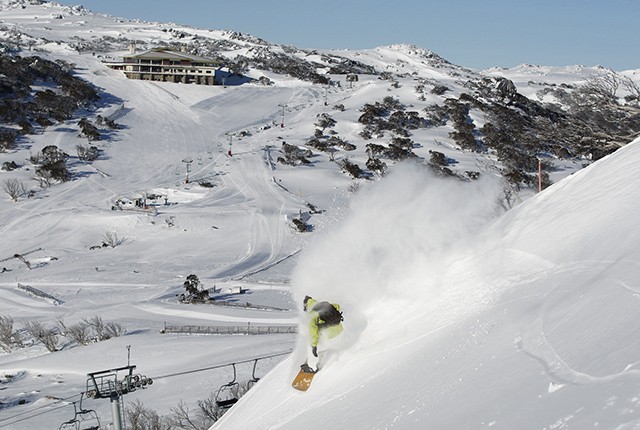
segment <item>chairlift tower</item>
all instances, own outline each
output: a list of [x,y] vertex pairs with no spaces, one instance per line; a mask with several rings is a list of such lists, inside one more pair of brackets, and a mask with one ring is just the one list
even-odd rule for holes
[[277,105],[282,108],[281,121],[281,128],[284,128],[284,122],[285,110],[287,106],[287,104],[285,103],[281,103]]
[[[111,402],[113,425],[114,430],[123,430],[121,409],[122,411],[121,396],[132,392],[139,388],[145,388],[153,383],[152,379],[142,375],[134,373],[136,365],[128,365],[123,367],[95,372],[87,373],[86,396],[98,399],[109,398]],[[120,380],[118,377],[119,371],[127,373]]]
[[189,183],[189,176],[191,163],[193,162],[193,159],[189,157],[187,157],[183,159],[182,162],[186,164],[186,176],[185,183]]
[[231,157],[232,155],[232,140],[234,136],[238,137],[238,139],[239,139],[238,135],[234,132],[226,132],[225,135],[229,137],[229,148],[227,154],[227,155]]

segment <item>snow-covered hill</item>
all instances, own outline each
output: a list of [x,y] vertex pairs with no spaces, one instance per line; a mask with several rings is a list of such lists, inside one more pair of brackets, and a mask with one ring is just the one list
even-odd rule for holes
[[[262,379],[214,428],[427,428],[639,428],[637,381],[637,255],[638,190],[632,185],[640,148],[636,142],[584,169],[590,158],[552,159],[550,175],[556,184],[536,196],[529,187],[505,203],[505,184],[497,175],[495,154],[462,150],[450,137],[451,124],[411,130],[415,160],[388,163],[390,175],[355,179],[336,163],[346,159],[365,168],[368,142],[389,145],[391,132],[363,140],[362,108],[390,97],[415,112],[470,91],[469,83],[487,77],[509,77],[520,93],[533,98],[542,87],[579,84],[609,71],[598,67],[557,68],[533,66],[476,72],[453,65],[427,49],[399,44],[365,51],[306,51],[275,45],[246,34],[114,18],[52,3],[0,0],[0,35],[3,48],[75,64],[75,74],[98,87],[101,97],[94,110],[78,111],[79,117],[108,117],[122,128],[102,131],[101,156],[90,164],[75,157],[77,145],[88,143],[80,134],[76,118],[23,137],[13,149],[0,154],[0,164],[13,161],[19,169],[0,172],[0,181],[19,179],[33,195],[12,201],[4,191],[0,197],[0,316],[13,318],[17,330],[35,320],[52,329],[60,321],[67,327],[97,317],[126,326],[127,335],[83,346],[62,336],[56,353],[27,337],[23,347],[0,353],[0,429],[56,428],[73,416],[73,403],[86,388],[87,373],[131,364],[157,382],[125,396],[125,416],[135,400],[167,417],[182,400],[196,414],[197,405],[233,377],[230,363],[237,363],[238,381],[251,378],[253,358],[277,356],[258,360],[255,375]],[[203,86],[129,80],[104,64],[125,54],[133,42],[140,49],[177,45],[232,60],[239,55],[255,61],[243,73],[252,78],[268,77],[274,85]],[[307,394],[293,391],[289,385],[303,357],[305,336],[292,334],[195,336],[160,332],[164,325],[205,326],[288,326],[300,323],[299,304],[306,293],[343,304],[346,330]],[[333,153],[313,149],[309,164],[292,166],[277,161],[285,155],[284,143],[307,149],[323,114],[337,121],[326,132],[356,146]],[[72,181],[41,188],[28,159],[50,144],[68,153]],[[189,274],[194,274],[223,301],[243,307],[180,304],[176,298]],[[452,173],[481,172],[481,180],[464,182],[435,176],[424,168],[433,151],[443,154]],[[347,82],[344,74],[328,74],[337,85],[326,86],[301,77],[328,72],[338,65],[360,71],[358,82]],[[84,399],[82,406],[97,410],[105,429],[112,420],[109,401]],[[299,77],[279,72],[263,60],[286,58],[301,66]],[[17,284],[32,286],[54,297],[54,301],[27,294]],[[148,197],[148,210],[122,203]],[[306,221],[311,232],[299,233],[292,219]],[[486,118],[475,109],[469,116],[480,127]],[[101,247],[107,236],[120,239],[115,247]],[[437,85],[447,86],[446,94],[429,91]]]
[[[630,429],[640,426],[638,407],[638,305],[638,208],[633,165],[640,160],[639,141],[567,179],[482,228],[476,228],[488,209],[477,196],[492,189],[443,191],[430,186],[405,194],[407,178],[397,176],[366,194],[343,223],[310,252],[298,267],[297,280],[321,292],[328,290],[351,305],[346,322],[348,340],[328,354],[328,362],[307,393],[292,392],[290,384],[300,358],[293,355],[278,366],[213,428],[287,429],[328,427],[374,429],[393,428],[411,429],[434,428],[479,429],[597,428]],[[456,216],[458,201],[450,196],[453,192],[476,209],[465,216]],[[319,270],[318,255],[328,255],[332,270],[329,275]],[[418,175],[410,183],[429,183]],[[371,237],[372,230],[380,234],[372,240],[353,240]],[[389,226],[389,219],[408,221]],[[320,278],[308,274],[324,273]]]

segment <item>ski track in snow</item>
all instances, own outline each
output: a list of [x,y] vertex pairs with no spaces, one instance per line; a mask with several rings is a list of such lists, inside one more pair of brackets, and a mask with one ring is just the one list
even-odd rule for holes
[[[555,294],[560,291],[564,293],[580,291],[584,286],[578,285],[571,287],[560,285],[554,287],[548,292],[535,317],[528,325],[520,337],[515,340],[515,347],[520,351],[540,363],[550,379],[552,384],[569,384],[580,385],[605,383],[628,378],[640,378],[640,370],[631,369],[640,365],[640,351],[638,355],[638,361],[629,364],[619,372],[603,376],[594,376],[577,370],[568,365],[557,352],[552,343],[548,338],[545,331],[546,316],[549,310],[555,303]],[[611,262],[579,262],[557,269],[555,273],[566,273],[588,271],[598,272],[594,269],[594,264],[605,266],[610,266]],[[640,292],[629,287],[622,280],[607,280],[610,284],[618,286],[637,297]],[[633,262],[636,266],[639,263]]]

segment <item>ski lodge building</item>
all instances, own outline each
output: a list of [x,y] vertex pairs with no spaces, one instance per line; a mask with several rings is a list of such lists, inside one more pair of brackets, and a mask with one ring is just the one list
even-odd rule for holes
[[203,85],[217,85],[216,73],[223,65],[215,60],[161,48],[156,48],[140,53],[135,53],[133,48],[130,55],[124,56],[122,62],[110,62],[106,64],[110,68],[123,71],[127,78],[132,79],[179,83],[191,83]]

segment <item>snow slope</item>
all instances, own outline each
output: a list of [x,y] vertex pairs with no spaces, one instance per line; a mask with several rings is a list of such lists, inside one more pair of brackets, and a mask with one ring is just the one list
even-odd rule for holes
[[[463,230],[473,231],[489,209],[473,202],[480,190],[461,190],[460,200],[472,203],[476,210],[458,219],[455,199],[416,175],[412,184],[422,183],[427,189],[414,200],[411,192],[397,194],[407,183],[406,178],[388,178],[396,184],[378,184],[318,248],[332,266],[332,273],[310,277],[323,262],[302,260],[297,269],[297,280],[311,285],[326,283],[325,287],[346,304],[346,342],[328,355],[328,361],[306,393],[296,392],[289,387],[301,355],[297,352],[278,366],[213,428],[280,429],[316,428],[401,429],[445,428],[466,429],[490,428],[509,429],[592,428],[631,429],[640,427],[638,380],[640,376],[638,257],[640,191],[634,185],[636,172],[632,167],[640,161],[640,142],[636,142],[555,185],[481,229],[481,235],[466,235]],[[407,220],[378,230],[379,219]],[[352,240],[360,235],[372,235],[374,240]],[[389,268],[386,252],[396,258]],[[406,255],[393,252],[409,246]],[[438,208],[435,216],[425,207]],[[317,285],[318,295],[325,292]]]
[[[0,357],[0,429],[55,428],[73,416],[73,403],[86,388],[87,373],[130,364],[157,381],[151,387],[124,396],[125,412],[135,400],[166,416],[182,401],[192,409],[232,378],[230,363],[238,363],[238,379],[245,382],[252,374],[252,359],[274,355],[259,361],[256,374],[262,379],[214,428],[232,429],[307,428],[501,428],[640,428],[637,382],[637,254],[638,192],[633,168],[640,156],[637,142],[581,171],[581,159],[559,164],[552,177],[558,183],[505,214],[495,205],[501,187],[486,174],[482,181],[464,184],[434,178],[410,163],[392,166],[393,173],[381,181],[352,180],[326,154],[316,152],[309,167],[277,164],[283,142],[302,146],[312,134],[318,114],[331,113],[339,136],[360,146],[356,151],[336,154],[363,165],[367,158],[357,119],[362,106],[391,95],[417,111],[442,99],[429,93],[420,101],[415,90],[415,77],[446,84],[454,95],[464,91],[464,80],[475,72],[462,70],[420,48],[403,45],[339,54],[401,75],[396,86],[375,76],[361,76],[358,83],[329,89],[254,69],[255,76],[268,74],[275,86],[246,85],[227,88],[131,81],[100,62],[123,54],[119,50],[98,55],[77,52],[69,44],[112,36],[125,50],[127,37],[149,44],[172,41],[177,31],[230,42],[232,33],[94,15],[82,9],[2,0],[2,38],[19,31],[23,40],[33,40],[33,54],[77,64],[76,73],[100,88],[103,96],[95,114],[112,117],[123,128],[96,143],[105,155],[90,165],[72,156],[81,139],[76,120],[53,126],[0,157],[0,162],[15,161],[23,167],[0,177],[22,179],[36,195],[13,203],[4,192],[0,200],[0,314],[13,317],[17,327],[31,320],[52,327],[58,319],[69,325],[97,316],[126,326],[127,335],[82,347],[65,340],[54,354],[33,341]],[[289,385],[304,355],[305,335],[203,336],[159,333],[164,325],[242,326],[297,325],[301,320],[298,305],[305,294],[342,303],[346,313],[345,332],[328,351],[326,365],[307,394],[294,392]],[[37,186],[27,157],[52,143],[70,154],[74,180],[42,189]],[[430,149],[443,152],[460,172],[479,169],[479,155],[462,151],[448,140],[448,127],[415,131],[416,154],[428,159]],[[579,83],[601,70],[524,67],[500,72],[515,79],[521,93],[534,94],[539,81]],[[226,302],[255,304],[261,309],[181,305],[176,299],[188,274],[197,274],[206,288],[215,288]],[[149,212],[110,209],[118,199],[129,200],[153,194],[160,195]],[[112,423],[109,401],[85,399],[84,406],[96,410],[106,428]],[[63,302],[58,305],[16,289],[18,282],[37,288]],[[305,212],[314,231],[298,234],[289,221]],[[89,249],[102,243],[105,233],[117,234],[124,242],[113,248]],[[285,127],[280,127],[282,104],[286,104]],[[248,290],[244,295],[229,294],[232,287]],[[191,159],[189,183],[185,183],[187,159]],[[22,253],[32,268],[12,256]]]

